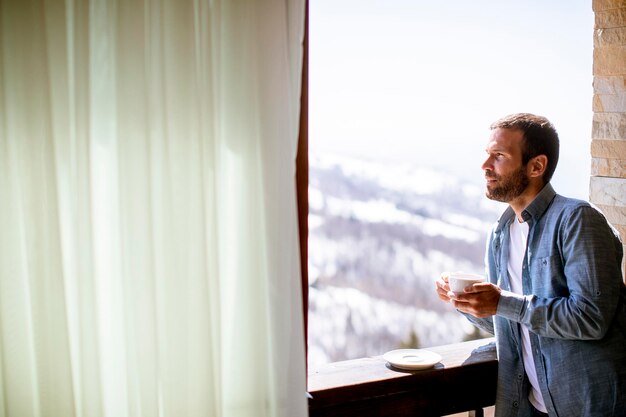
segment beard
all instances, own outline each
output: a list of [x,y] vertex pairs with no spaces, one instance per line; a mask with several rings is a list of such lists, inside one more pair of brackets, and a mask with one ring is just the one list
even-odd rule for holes
[[485,176],[490,179],[494,179],[498,182],[490,189],[488,184],[487,186],[486,197],[496,201],[508,203],[522,194],[529,184],[529,180],[526,174],[526,167],[522,165],[519,169],[505,176],[498,175],[490,171],[486,171]]

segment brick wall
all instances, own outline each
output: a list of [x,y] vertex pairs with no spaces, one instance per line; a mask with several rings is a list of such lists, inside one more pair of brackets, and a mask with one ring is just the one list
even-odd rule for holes
[[[593,119],[591,152],[592,160],[590,186],[590,200],[604,212],[608,219],[619,231],[622,238],[622,243],[626,245],[626,0],[593,0],[592,5],[595,15],[593,66],[594,85],[593,110],[594,114]],[[626,258],[622,266],[626,280]]]

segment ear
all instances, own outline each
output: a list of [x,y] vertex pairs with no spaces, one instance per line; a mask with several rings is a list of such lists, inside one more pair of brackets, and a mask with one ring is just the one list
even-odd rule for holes
[[548,159],[546,155],[538,155],[530,160],[527,165],[528,169],[528,174],[530,178],[536,177],[541,178],[546,170],[547,166]]

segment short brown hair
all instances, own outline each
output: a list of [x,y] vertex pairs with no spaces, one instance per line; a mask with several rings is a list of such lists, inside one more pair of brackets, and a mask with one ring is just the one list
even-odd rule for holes
[[519,130],[523,133],[522,154],[522,163],[525,165],[533,158],[539,155],[546,155],[548,162],[543,177],[544,184],[547,184],[551,179],[558,163],[559,155],[559,138],[556,130],[547,118],[529,113],[515,113],[507,116],[494,122],[490,127],[492,129],[501,128],[515,130]]

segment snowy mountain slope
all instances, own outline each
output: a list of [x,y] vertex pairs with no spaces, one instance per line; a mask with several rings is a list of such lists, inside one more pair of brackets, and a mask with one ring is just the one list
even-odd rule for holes
[[487,233],[503,207],[486,199],[480,187],[447,174],[406,165],[389,165],[335,156],[318,155],[310,158],[309,217],[309,276],[311,288],[309,304],[309,360],[311,364],[381,354],[406,342],[413,332],[422,347],[459,341],[473,335],[473,327],[449,306],[439,302],[434,290],[434,281],[444,270],[460,270],[481,273],[483,269],[484,246]]

